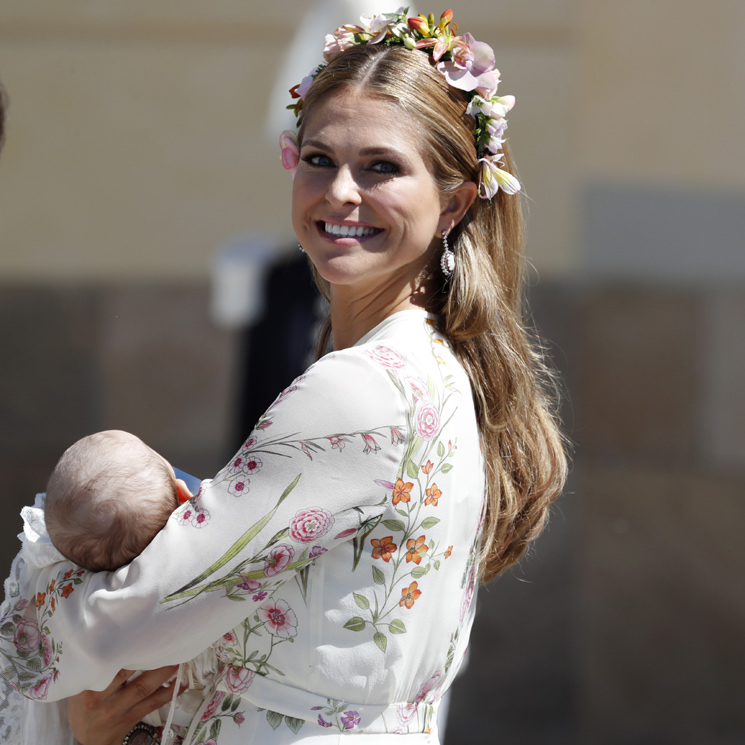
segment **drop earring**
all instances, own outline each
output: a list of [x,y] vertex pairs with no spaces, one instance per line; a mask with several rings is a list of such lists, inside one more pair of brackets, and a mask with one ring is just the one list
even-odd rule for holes
[[446,231],[442,231],[443,251],[440,263],[443,275],[448,278],[453,274],[455,267],[455,254],[450,250],[448,242],[448,235]]
[[297,244],[297,248],[298,248],[300,252],[305,253],[305,250],[302,245],[298,242]]

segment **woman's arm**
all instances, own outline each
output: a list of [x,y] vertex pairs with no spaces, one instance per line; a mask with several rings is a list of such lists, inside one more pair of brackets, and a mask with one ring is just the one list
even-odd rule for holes
[[270,407],[239,454],[210,482],[206,482],[197,498],[181,507],[139,558],[116,572],[92,574],[63,563],[43,572],[34,586],[24,586],[3,610],[5,625],[0,624],[0,661],[4,675],[31,698],[51,700],[73,695],[85,689],[105,689],[120,668],[149,669],[188,660],[252,612],[258,585],[269,594],[322,554],[368,530],[382,513],[390,491],[380,484],[395,482],[406,444],[407,414],[402,397],[385,370],[357,349],[330,355],[314,365]]

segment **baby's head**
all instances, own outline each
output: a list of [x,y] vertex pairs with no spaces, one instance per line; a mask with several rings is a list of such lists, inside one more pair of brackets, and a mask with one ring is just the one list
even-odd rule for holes
[[46,526],[52,542],[61,553],[80,566],[92,570],[112,570],[124,565],[140,554],[164,525],[174,509],[190,495],[182,481],[176,479],[173,469],[167,461],[132,434],[111,429],[85,437],[68,448],[53,471],[48,484],[45,508]]

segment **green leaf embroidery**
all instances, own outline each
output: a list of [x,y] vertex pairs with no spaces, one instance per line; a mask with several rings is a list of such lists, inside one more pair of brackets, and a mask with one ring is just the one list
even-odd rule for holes
[[405,625],[400,619],[396,619],[389,624],[389,631],[394,634],[401,634],[407,632]]
[[359,617],[354,617],[348,620],[343,627],[353,631],[362,631],[365,627],[366,623],[365,620],[358,616]]
[[437,455],[440,457],[444,456],[445,450],[444,446],[442,442],[439,442],[437,448]]
[[383,573],[380,569],[376,567],[372,567],[373,580],[376,584],[383,585],[385,584],[385,577]]
[[444,464],[441,469],[442,473],[448,473],[454,467],[450,464]]
[[353,593],[354,598],[357,605],[362,609],[366,610],[370,608],[370,604],[367,598],[362,595],[357,593]]
[[213,722],[210,728],[210,738],[214,740],[218,738],[222,724],[222,720],[218,719]]
[[423,576],[427,573],[426,572],[425,568],[420,566],[418,566],[413,569],[410,575],[415,578],[419,578]]
[[434,563],[434,566],[435,570],[439,570],[440,566],[440,560],[436,560]]
[[304,720],[287,716],[285,716],[285,723],[290,729],[293,733],[297,734],[305,722]]
[[274,731],[281,725],[284,718],[282,714],[272,711],[267,711],[267,721]]
[[438,524],[441,521],[440,518],[432,517],[427,517],[422,523],[422,528],[427,529],[431,528]]
[[396,512],[397,512],[401,515],[408,518],[408,513],[404,510],[400,508],[396,508]]
[[386,652],[387,646],[387,637],[381,632],[377,632],[374,637],[375,644],[382,650],[380,651]]
[[416,464],[411,460],[407,460],[406,467],[406,473],[410,478],[415,479],[418,477],[418,468]]
[[392,531],[402,532],[405,531],[405,524],[401,521],[392,519],[383,521],[384,526],[388,529]]

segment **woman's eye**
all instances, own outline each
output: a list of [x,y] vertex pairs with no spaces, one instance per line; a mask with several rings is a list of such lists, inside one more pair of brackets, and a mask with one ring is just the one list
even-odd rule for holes
[[379,173],[387,175],[395,174],[400,171],[399,167],[395,164],[391,162],[387,161],[378,161],[371,165],[371,169]]
[[311,154],[301,157],[302,160],[310,165],[320,167],[327,167],[333,165],[331,159],[327,156],[323,154]]

